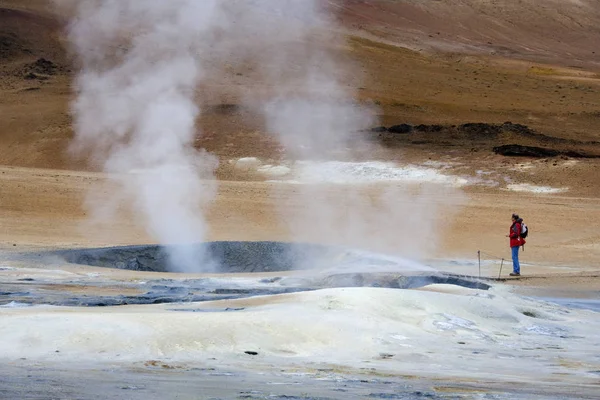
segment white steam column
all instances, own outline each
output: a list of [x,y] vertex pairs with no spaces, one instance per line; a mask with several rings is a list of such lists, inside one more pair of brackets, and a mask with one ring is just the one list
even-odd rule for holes
[[123,200],[128,202],[149,233],[162,244],[174,244],[170,251],[172,268],[179,271],[198,272],[212,268],[195,247],[185,245],[204,241],[207,229],[201,206],[214,196],[215,186],[200,180],[213,177],[214,158],[194,149],[192,144],[197,132],[195,125],[199,110],[194,101],[195,89],[203,74],[199,46],[216,21],[217,0],[146,0],[142,1],[121,0],[58,2],[58,6],[75,6],[76,15],[69,29],[69,37],[81,65],[76,81],[76,99],[73,105],[76,135],[72,149],[85,155],[121,184],[112,201],[101,204],[90,202],[93,213],[115,212]]

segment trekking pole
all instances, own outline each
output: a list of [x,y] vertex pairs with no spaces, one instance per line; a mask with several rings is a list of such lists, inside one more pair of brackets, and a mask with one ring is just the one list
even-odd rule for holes
[[500,271],[499,272],[498,279],[500,279],[501,275],[502,268],[504,260],[504,258],[502,258],[501,261]]
[[478,256],[479,272],[479,278],[481,278],[481,252],[482,251],[478,250]]

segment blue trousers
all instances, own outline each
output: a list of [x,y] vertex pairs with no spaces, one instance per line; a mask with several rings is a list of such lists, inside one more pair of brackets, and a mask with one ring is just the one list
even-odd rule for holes
[[520,274],[520,265],[518,255],[519,257],[519,250],[520,246],[516,246],[511,248],[512,252],[513,270],[514,273],[516,273]]

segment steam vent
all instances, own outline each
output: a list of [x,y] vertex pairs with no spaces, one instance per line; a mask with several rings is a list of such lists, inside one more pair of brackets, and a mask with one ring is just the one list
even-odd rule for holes
[[[275,272],[311,268],[311,261],[322,260],[335,253],[334,249],[326,246],[309,244],[299,244],[265,241],[252,242],[236,241],[222,241],[197,244],[186,247],[168,247],[153,245],[71,250],[58,252],[67,262],[77,264],[139,271],[162,272],[203,272],[236,273]],[[197,254],[199,259],[197,267],[191,266],[192,271],[184,271],[176,265],[170,266],[169,255],[178,251],[186,251]]]
[[[416,270],[403,264],[403,260],[385,255],[340,247],[313,244],[264,241],[220,241],[197,244],[190,247],[181,249],[195,252],[200,258],[197,268],[180,272],[235,274],[270,273],[293,271],[301,271],[302,278],[286,286],[298,286],[299,280],[314,288],[333,287],[354,287],[371,286],[404,289],[415,288],[434,283],[442,283],[487,290],[489,286],[470,277],[464,277],[428,271]],[[169,255],[178,248],[153,245],[68,250],[57,253],[69,263],[99,267],[151,272],[178,272],[176,267],[170,267]]]
[[[32,305],[37,304],[87,307],[144,304],[200,302],[308,291],[330,288],[359,287],[375,287],[399,289],[411,289],[433,284],[449,284],[475,289],[487,290],[490,286],[475,278],[436,272],[424,266],[419,269],[396,257],[336,246],[263,241],[257,242],[223,241],[197,244],[183,249],[202,256],[196,271],[178,271],[189,273],[179,277],[170,266],[170,255],[175,248],[152,245],[63,250],[48,252],[20,254],[18,258],[28,257],[34,262],[45,264],[52,262],[76,264],[102,268],[51,288],[42,280],[33,279],[5,285],[0,294],[0,304],[11,303]],[[136,271],[144,275],[123,276],[118,270]]]

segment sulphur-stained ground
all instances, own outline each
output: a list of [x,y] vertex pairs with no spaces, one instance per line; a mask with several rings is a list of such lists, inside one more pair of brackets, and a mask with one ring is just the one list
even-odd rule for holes
[[[29,394],[43,398],[41,393],[78,398],[100,398],[107,393],[116,398],[176,397],[189,398],[343,398],[347,396],[371,398],[475,398],[494,395],[498,398],[594,398],[600,365],[595,338],[598,310],[596,228],[587,222],[599,218],[596,199],[572,198],[560,195],[468,191],[458,196],[452,210],[435,217],[443,222],[436,236],[419,238],[441,243],[432,254],[409,238],[400,212],[396,226],[380,233],[384,245],[364,239],[365,246],[402,258],[401,244],[422,248],[420,256],[384,269],[400,276],[435,271],[478,278],[480,272],[489,289],[472,289],[455,284],[430,284],[415,290],[368,287],[340,287],[285,294],[285,290],[330,282],[338,273],[373,273],[382,268],[365,264],[328,271],[334,262],[315,270],[228,275],[193,273],[181,274],[118,270],[70,264],[61,259],[26,256],[50,250],[150,243],[151,239],[127,212],[93,226],[80,205],[89,188],[106,180],[101,174],[3,167],[2,172],[2,299],[0,332],[3,338],[3,393],[9,398]],[[297,183],[223,182],[208,215],[212,240],[294,241],[284,216],[303,212]],[[510,264],[505,232],[515,203],[534,231],[522,255],[522,278],[509,278]],[[211,293],[224,293],[223,300],[188,303],[186,299],[199,287],[213,288]],[[318,188],[341,201],[357,190],[351,185],[336,184]],[[448,205],[450,195],[433,192],[418,201]],[[307,230],[314,242],[340,244],[340,240]],[[401,190],[402,200],[397,205],[414,212],[410,195]],[[277,204],[291,203],[292,210],[280,215]],[[135,305],[137,300],[168,302],[160,305]],[[505,260],[501,281],[497,279],[502,256]],[[360,190],[367,197],[379,186]],[[482,264],[479,270],[477,251],[481,251]],[[268,291],[251,292],[257,285]],[[399,241],[383,239],[394,234]]]
[[[224,275],[199,269],[181,274],[113,269],[72,263],[48,253],[56,250],[155,244],[132,204],[124,200],[110,213],[97,212],[118,198],[118,178],[70,151],[75,129],[70,111],[77,65],[65,39],[68,6],[58,13],[49,1],[0,1],[0,357],[0,398],[162,399],[269,398],[343,399],[356,398],[498,398],[503,399],[598,398],[600,363],[597,335],[600,297],[600,157],[600,30],[600,3],[594,0],[566,1],[335,1],[326,2],[346,40],[323,45],[334,59],[352,67],[344,82],[351,94],[374,113],[372,129],[352,132],[357,144],[344,158],[332,151],[330,160],[295,160],[267,130],[264,119],[244,101],[248,86],[265,96],[277,89],[244,64],[224,69],[225,82],[207,82],[196,90],[201,111],[194,145],[217,155],[216,177],[208,177],[203,186],[216,195],[202,205],[208,230],[204,240],[302,242],[345,247],[379,256],[380,264],[343,264],[343,257],[311,270]],[[531,231],[520,257],[522,277],[511,278],[512,264],[507,237],[512,212],[522,215]],[[405,289],[381,284],[373,274],[385,272],[395,279],[421,274],[458,277],[485,287],[438,281]],[[509,144],[529,152],[518,157],[495,150]],[[184,299],[207,292],[206,301],[190,302]]]

